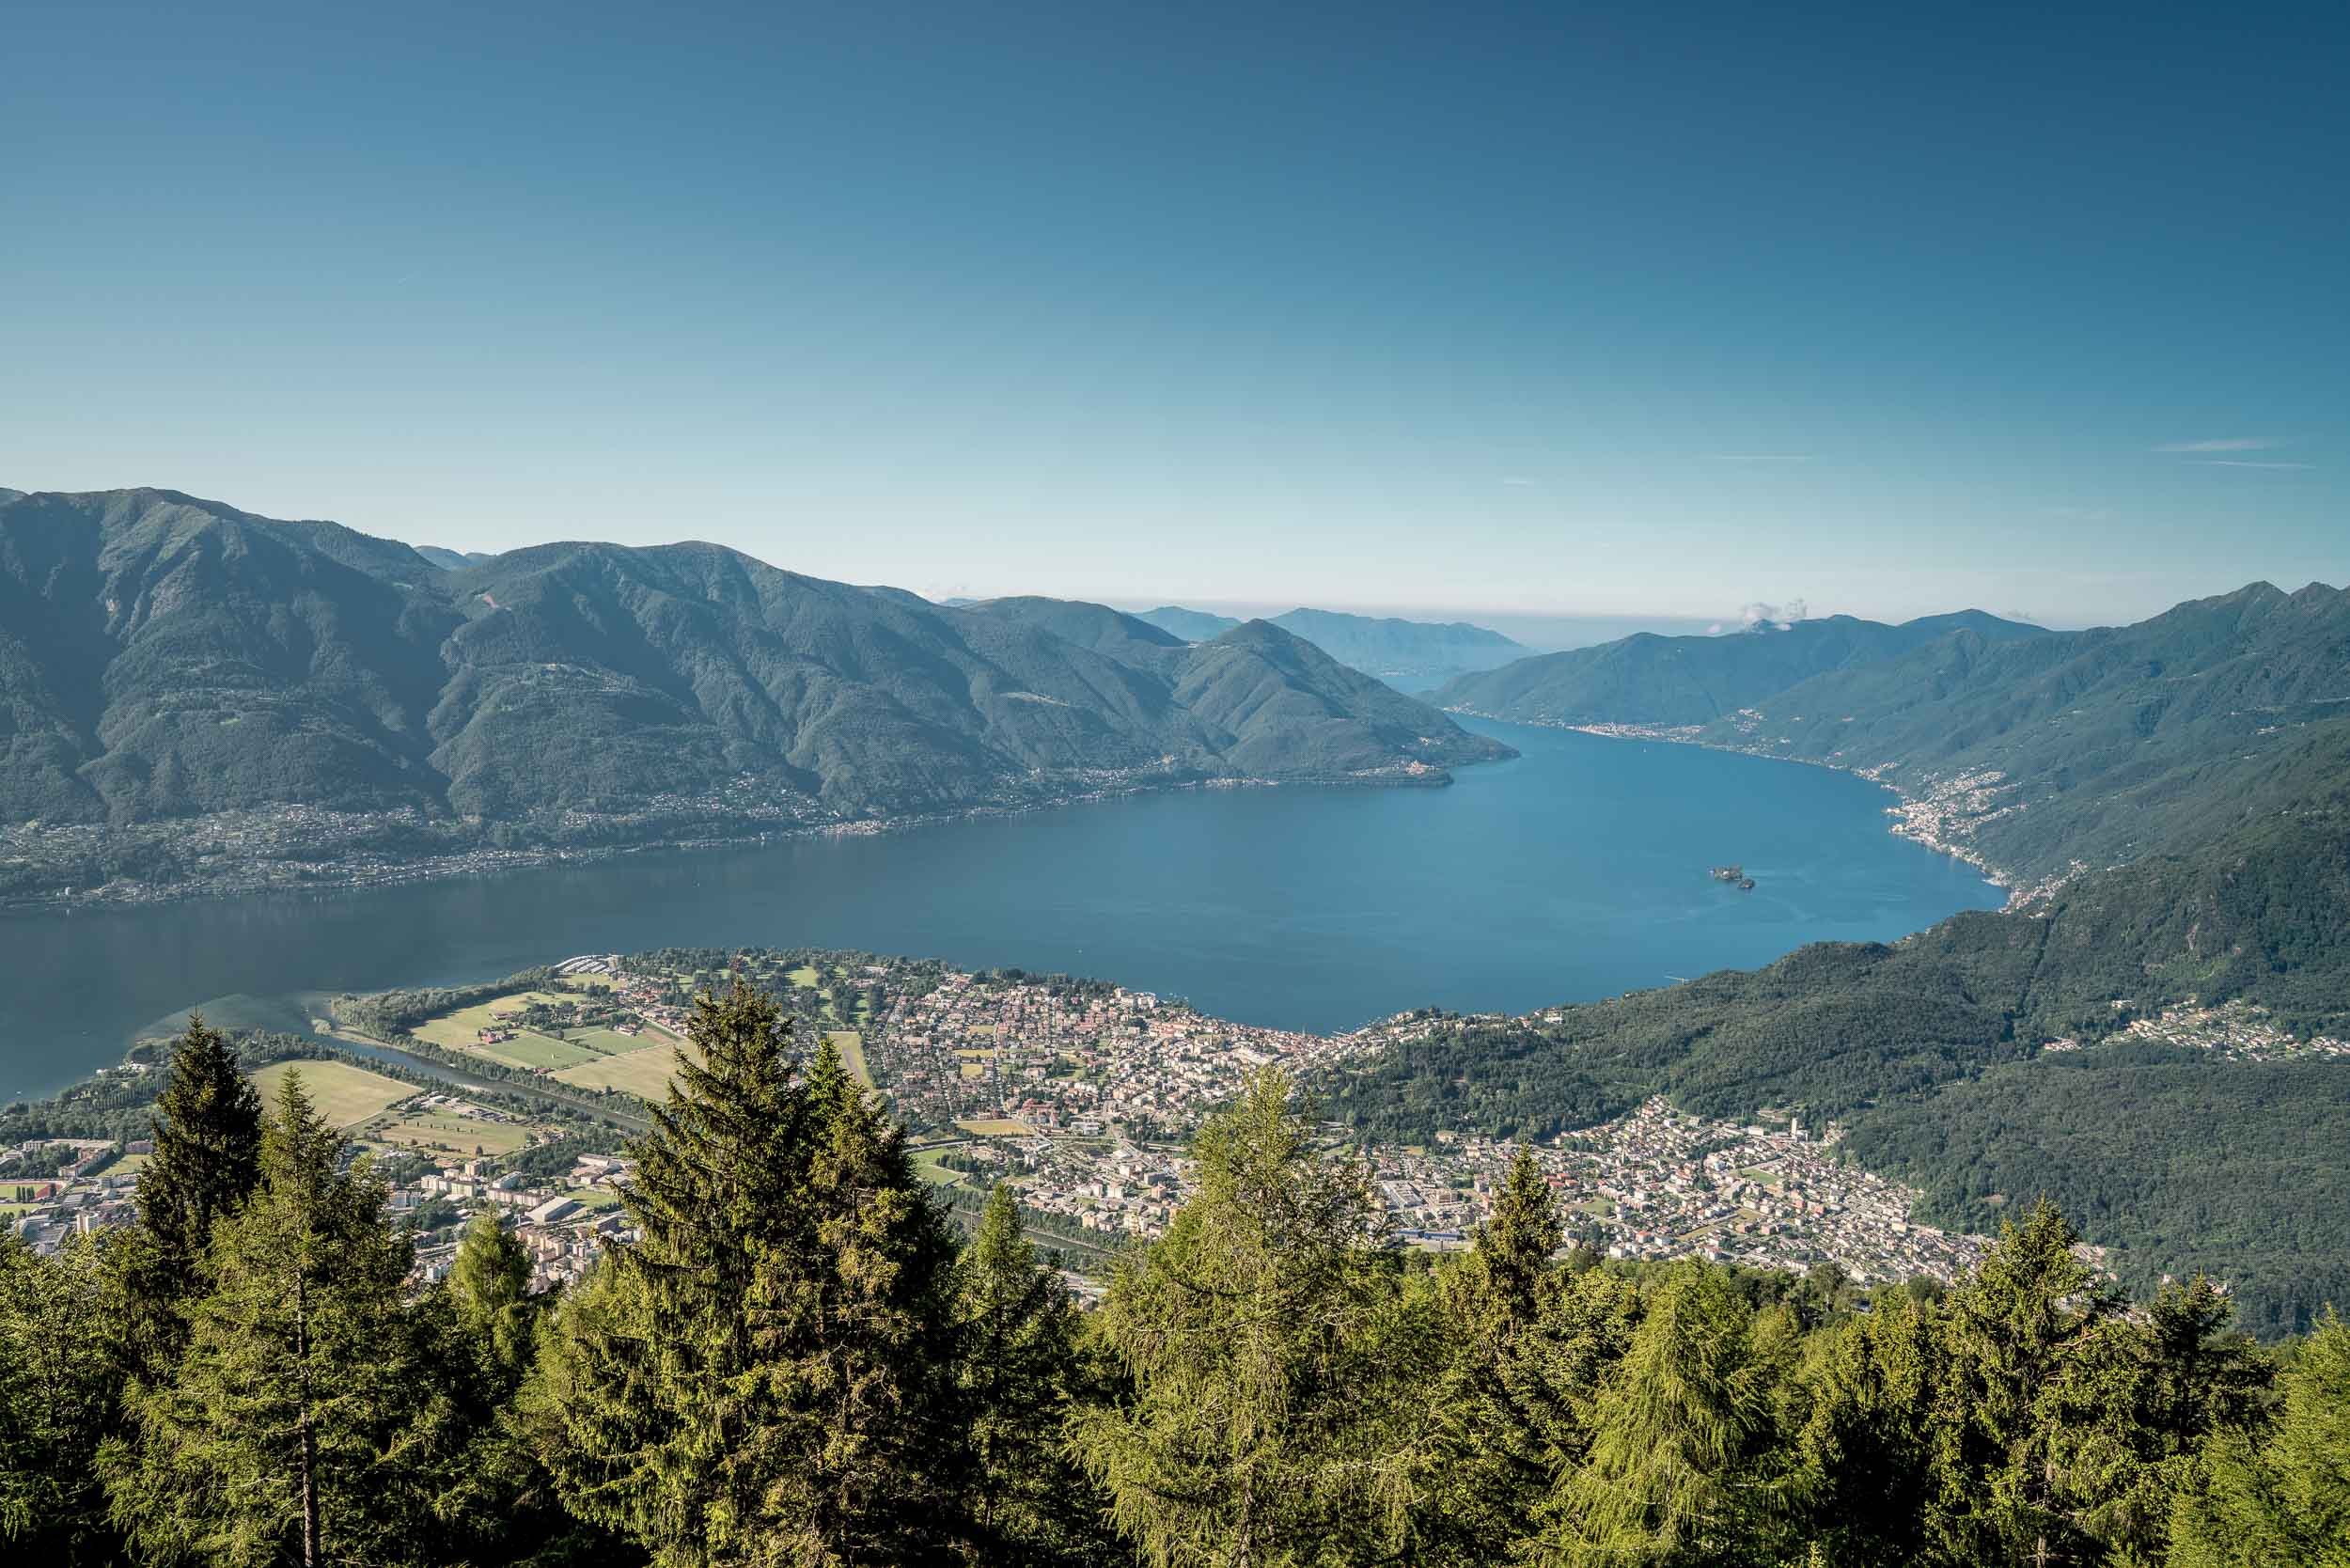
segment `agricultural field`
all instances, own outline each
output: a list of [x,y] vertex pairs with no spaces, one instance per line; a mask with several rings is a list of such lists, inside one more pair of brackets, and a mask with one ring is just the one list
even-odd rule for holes
[[555,1072],[552,1075],[557,1080],[580,1088],[619,1090],[647,1101],[658,1101],[665,1097],[678,1048],[666,1043],[639,1048],[622,1055],[604,1057]]
[[416,1088],[347,1063],[330,1060],[293,1060],[270,1064],[252,1075],[266,1105],[272,1102],[286,1074],[299,1070],[305,1090],[321,1117],[332,1127],[348,1128],[370,1120],[390,1106],[423,1092]]

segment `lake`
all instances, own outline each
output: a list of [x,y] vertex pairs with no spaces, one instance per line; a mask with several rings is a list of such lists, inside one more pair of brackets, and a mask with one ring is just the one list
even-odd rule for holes
[[[1469,719],[1523,751],[1518,760],[1461,770],[1449,789],[1222,789],[1180,792],[862,837],[799,839],[744,850],[666,852],[358,892],[266,894],[159,905],[0,916],[0,1101],[48,1092],[118,1058],[131,1034],[169,1013],[215,997],[475,981],[573,954],[673,946],[827,946],[1092,976],[1186,998],[1208,1012],[1267,1025],[1331,1031],[1414,1006],[1521,1011],[1767,962],[1808,941],[1893,939],[1955,912],[2004,902],[1974,869],[1888,835],[1886,791],[1846,774],[1696,748]],[[1710,879],[1710,866],[1741,863],[1758,886],[1746,893]]]

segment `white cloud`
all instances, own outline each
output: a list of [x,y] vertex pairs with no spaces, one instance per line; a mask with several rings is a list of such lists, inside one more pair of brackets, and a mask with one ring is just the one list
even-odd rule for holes
[[2242,468],[2281,470],[2304,470],[2314,466],[2304,463],[2281,462],[2266,462],[2233,460],[2212,459],[2196,461],[2188,465],[2214,466],[2227,466]]
[[2264,450],[2286,445],[2282,441],[2271,438],[2219,438],[2190,441],[2159,445],[2150,449],[2161,453],[2183,453]]

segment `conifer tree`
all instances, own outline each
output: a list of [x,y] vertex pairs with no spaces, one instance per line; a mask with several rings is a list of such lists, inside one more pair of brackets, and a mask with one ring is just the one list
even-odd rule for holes
[[2280,1568],[2287,1564],[2324,1568],[2350,1568],[2350,1325],[2330,1309],[2321,1320],[2295,1364],[2281,1376],[2282,1409],[2273,1431],[2258,1442],[2243,1432],[2224,1432],[2210,1444],[2201,1475],[2190,1477],[2174,1502],[2168,1560],[2170,1568]]
[[13,1560],[70,1565],[113,1560],[118,1543],[107,1523],[105,1501],[94,1473],[98,1443],[111,1426],[119,1380],[113,1331],[119,1319],[106,1309],[106,1281],[96,1244],[78,1239],[50,1258],[38,1257],[14,1236],[0,1231],[0,1544]]
[[2037,1563],[2094,1559],[2100,1549],[2082,1519],[2088,1468],[2109,1474],[2121,1452],[2109,1435],[2089,1455],[2080,1441],[2123,1391],[2114,1375],[2127,1346],[2112,1329],[2121,1304],[2074,1251],[2079,1237],[2053,1207],[2043,1200],[2019,1224],[2007,1224],[1971,1279],[1950,1296],[1944,1323],[1945,1374],[1936,1397],[1933,1462],[1937,1500],[1928,1526],[1934,1547],[1945,1560],[1962,1563]]
[[185,1555],[229,1565],[427,1561],[432,1549],[413,1526],[432,1479],[411,1447],[435,1393],[420,1372],[400,1297],[412,1253],[383,1218],[384,1191],[361,1172],[338,1171],[342,1141],[317,1115],[296,1073],[288,1074],[262,1129],[258,1184],[243,1205],[214,1225],[206,1292],[189,1304],[189,1344],[165,1382],[133,1392],[136,1437],[112,1445],[102,1462],[118,1518],[143,1557]]
[[1918,1562],[1927,1560],[1926,1517],[1932,1495],[1931,1404],[1943,1376],[1938,1323],[1928,1304],[1907,1292],[1886,1294],[1874,1311],[1819,1332],[1799,1379],[1807,1405],[1794,1430],[1793,1460],[1808,1471],[1806,1533],[1829,1560],[1840,1563]]
[[929,1561],[945,1550],[959,1486],[959,1433],[951,1418],[951,1242],[905,1156],[901,1137],[868,1104],[827,1043],[803,1085],[789,1069],[789,1025],[768,997],[739,985],[724,998],[699,997],[667,1100],[635,1153],[640,1174],[623,1199],[644,1239],[612,1254],[562,1315],[560,1340],[533,1399],[551,1415],[549,1461],[573,1511],[634,1541],[662,1564]]
[[108,1247],[112,1291],[120,1315],[125,1361],[131,1374],[152,1381],[175,1360],[185,1342],[184,1306],[201,1287],[206,1251],[214,1224],[243,1202],[258,1180],[262,1118],[258,1094],[241,1072],[224,1036],[191,1013],[186,1029],[171,1048],[152,1125],[154,1151],[139,1175],[136,1196],[140,1223]]
[[1160,1242],[1120,1264],[1102,1312],[1103,1336],[1134,1381],[1127,1403],[1087,1410],[1073,1426],[1073,1442],[1110,1496],[1116,1526],[1161,1568],[1252,1568],[1394,1560],[1413,1551],[1412,1523],[1427,1460],[1424,1390],[1439,1336],[1433,1295],[1409,1286],[1381,1249],[1383,1214],[1359,1160],[1317,1150],[1308,1121],[1289,1106],[1290,1081],[1270,1068],[1253,1077],[1238,1105],[1208,1121],[1195,1143],[1198,1186]]
[[457,1323],[478,1346],[498,1400],[509,1396],[525,1370],[535,1348],[536,1317],[528,1295],[532,1262],[518,1238],[494,1211],[483,1209],[468,1223],[446,1281]]
[[1544,1529],[1528,1554],[1535,1562],[1565,1566],[1743,1560],[1777,1530],[1785,1510],[1763,1464],[1773,1438],[1770,1423],[1771,1356],[1757,1352],[1751,1312],[1724,1272],[1689,1262],[1676,1266],[1653,1292],[1623,1361],[1607,1383],[1587,1458],[1565,1471],[1542,1511]]
[[1432,1556],[1465,1562],[1496,1561],[1526,1536],[1534,1508],[1548,1489],[1563,1446],[1572,1448],[1573,1387],[1556,1380],[1562,1366],[1558,1345],[1543,1342],[1561,1322],[1557,1305],[1569,1278],[1552,1259],[1563,1238],[1549,1187],[1530,1153],[1521,1149],[1495,1200],[1491,1215],[1473,1234],[1471,1250],[1440,1278],[1449,1359],[1432,1403],[1437,1447],[1427,1507]]
[[138,1176],[137,1203],[141,1225],[156,1242],[164,1266],[183,1288],[192,1282],[215,1221],[241,1204],[258,1180],[262,1116],[258,1094],[241,1072],[224,1036],[193,1013],[169,1056],[165,1083],[157,1100],[152,1155]]
[[1064,1450],[1063,1431],[1075,1399],[1086,1391],[1083,1363],[1077,1350],[1077,1313],[1061,1280],[1041,1262],[1022,1229],[1013,1187],[996,1184],[957,1270],[961,1398],[973,1461],[970,1513],[978,1551],[984,1561],[1094,1563],[1117,1555],[1098,1522],[1104,1502]]

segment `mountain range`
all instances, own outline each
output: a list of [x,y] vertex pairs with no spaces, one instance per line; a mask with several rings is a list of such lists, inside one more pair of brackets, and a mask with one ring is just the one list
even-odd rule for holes
[[838,821],[1040,801],[1106,788],[1218,779],[1442,782],[1447,767],[1511,754],[1272,624],[1252,620],[1198,646],[1104,607],[1024,599],[950,609],[904,591],[806,578],[712,544],[552,543],[480,558],[422,552],[328,523],[275,521],[166,490],[19,494],[0,502],[0,823],[121,825],[278,808],[396,815],[509,843],[673,836],[738,820]]
[[1773,696],[1808,678],[1843,668],[1881,665],[1963,630],[1992,643],[2038,636],[2043,629],[1972,610],[1888,624],[1841,615],[1778,624],[1766,621],[1731,635],[1670,636],[1637,635],[1595,647],[1522,658],[1487,671],[1463,674],[1437,690],[1434,701],[1506,718],[1555,723],[1608,723],[1669,727],[1707,723]]
[[[1494,667],[1524,657],[1530,651],[1497,632],[1465,622],[1443,623],[1366,616],[1300,607],[1271,618],[1269,622],[1311,643],[1342,663],[1409,691],[1428,690],[1459,674]],[[1232,618],[1166,604],[1136,616],[1189,643],[1210,641],[1242,623]]]
[[2216,838],[2259,814],[2291,809],[2350,754],[2350,593],[2316,583],[2290,594],[2264,582],[2174,608],[2133,625],[2056,633],[1969,611],[1891,626],[1841,617],[1721,637],[1643,638],[1531,659],[1448,683],[1432,699],[1453,709],[1526,721],[1652,729],[1676,738],[1850,769],[1910,795],[1927,837],[2036,883]]

